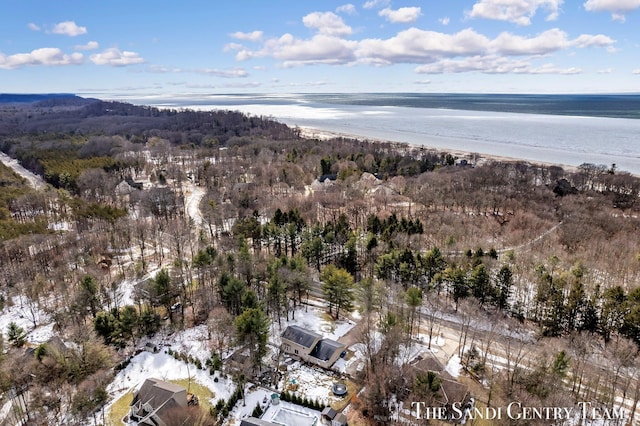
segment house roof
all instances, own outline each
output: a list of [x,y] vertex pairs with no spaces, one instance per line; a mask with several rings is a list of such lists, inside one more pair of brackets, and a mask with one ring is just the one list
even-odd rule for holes
[[465,385],[456,381],[445,379],[443,379],[441,383],[441,389],[446,399],[445,403],[464,402],[468,394],[468,387]]
[[282,334],[282,338],[290,341],[307,348],[311,348],[318,338],[319,339],[323,337],[320,334],[310,331],[295,325],[289,325]]
[[322,412],[322,416],[324,416],[332,420],[335,418],[338,413],[337,411],[330,407],[325,407],[325,408]]
[[[175,408],[183,407],[187,407],[187,400],[186,389],[181,386],[154,378],[147,378],[143,384],[135,395],[131,404],[136,410],[141,409],[138,415],[143,417],[143,420],[155,415],[162,418],[162,413]],[[144,407],[147,405],[153,409],[149,412]]]
[[277,426],[276,424],[257,418],[253,417],[250,417],[243,419],[240,424],[240,426]]
[[332,358],[337,351],[342,351],[345,347],[345,345],[335,341],[328,339],[321,339],[316,345],[311,352],[309,356],[319,359],[323,361],[327,361]]
[[411,368],[412,367],[419,371],[426,372],[431,371],[439,373],[444,371],[444,367],[440,361],[435,358],[432,354],[428,353],[424,355],[424,358],[420,357],[420,359],[416,358],[411,364]]
[[342,413],[338,413],[333,420],[334,422],[338,422],[340,424],[346,425],[347,423],[347,419],[346,415]]

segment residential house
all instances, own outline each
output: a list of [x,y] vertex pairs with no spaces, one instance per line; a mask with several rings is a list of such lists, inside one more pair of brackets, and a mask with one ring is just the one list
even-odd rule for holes
[[303,361],[312,363],[325,368],[330,368],[340,356],[346,346],[334,340],[323,338],[322,335],[295,325],[291,325],[286,328],[282,335],[282,347],[285,353],[290,355]]
[[157,379],[153,378],[148,378],[134,396],[134,398],[130,406],[130,412],[129,416],[131,420],[136,421],[138,425],[159,426],[170,426],[167,419],[167,415],[174,410],[188,407],[187,393],[184,387]]

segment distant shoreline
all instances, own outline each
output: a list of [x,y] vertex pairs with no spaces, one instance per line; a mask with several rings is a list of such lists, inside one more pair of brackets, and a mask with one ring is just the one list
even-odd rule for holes
[[[307,139],[329,140],[335,138],[341,138],[359,140],[403,145],[408,147],[423,148],[430,150],[449,153],[458,158],[462,159],[473,160],[476,156],[476,163],[480,164],[489,161],[508,163],[519,163],[534,164],[544,166],[555,166],[560,167],[566,171],[573,172],[577,171],[578,167],[574,165],[532,160],[522,158],[489,154],[476,152],[448,149],[444,147],[416,144],[408,142],[386,140],[378,138],[373,138],[362,135],[351,134],[327,130],[306,126],[304,127],[298,126],[301,132],[301,136]],[[635,176],[640,176],[629,172],[623,171]]]

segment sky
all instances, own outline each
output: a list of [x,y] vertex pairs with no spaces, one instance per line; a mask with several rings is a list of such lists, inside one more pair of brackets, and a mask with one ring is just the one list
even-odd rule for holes
[[409,92],[536,93],[640,93],[640,0],[359,0],[355,2],[324,0],[188,0],[174,1],[0,0],[0,93],[74,93],[99,97],[244,93]]

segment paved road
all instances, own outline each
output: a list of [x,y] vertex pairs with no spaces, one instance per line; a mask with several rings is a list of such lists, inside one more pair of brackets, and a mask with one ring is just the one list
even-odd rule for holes
[[40,176],[34,174],[20,165],[17,160],[12,158],[1,152],[0,153],[0,162],[14,170],[18,174],[27,180],[34,188],[39,190],[45,188],[46,184]]

